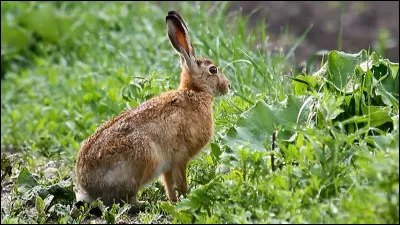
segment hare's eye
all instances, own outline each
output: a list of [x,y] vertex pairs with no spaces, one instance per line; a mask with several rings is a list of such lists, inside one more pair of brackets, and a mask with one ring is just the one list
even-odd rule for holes
[[217,74],[217,67],[213,66],[212,65],[209,69],[209,72],[214,75]]

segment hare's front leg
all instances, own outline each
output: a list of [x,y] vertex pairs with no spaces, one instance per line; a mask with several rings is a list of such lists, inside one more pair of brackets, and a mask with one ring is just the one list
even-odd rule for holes
[[176,186],[178,192],[178,196],[181,194],[186,195],[188,191],[187,187],[186,172],[187,162],[185,162],[173,168],[173,175]]
[[[163,181],[165,189],[168,199],[172,202],[177,202],[177,201],[179,194],[181,194],[186,195],[188,191],[187,187],[186,174],[186,170],[187,162],[183,163],[175,166],[168,171],[163,174]],[[176,187],[177,189],[178,193],[178,197],[175,189]]]
[[174,189],[175,183],[173,177],[173,170],[171,169],[165,172],[164,172],[163,176],[163,180],[164,186],[167,196],[170,201],[174,203],[177,202],[177,198],[176,193]]

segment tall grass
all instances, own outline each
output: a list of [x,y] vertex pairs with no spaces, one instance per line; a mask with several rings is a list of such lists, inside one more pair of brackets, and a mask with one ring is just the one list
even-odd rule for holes
[[[227,13],[228,2],[167,3],[163,2],[26,2],[2,2],[2,65],[5,69],[1,86],[1,152],[16,153],[10,156],[2,155],[2,181],[11,181],[5,186],[5,202],[2,206],[2,223],[18,222],[37,223],[52,222],[67,223],[89,221],[114,223],[122,220],[126,222],[229,223],[332,223],[336,222],[363,223],[398,222],[398,141],[398,103],[385,94],[383,103],[392,102],[390,110],[382,114],[391,118],[393,129],[372,128],[382,136],[364,131],[352,133],[341,127],[343,121],[336,118],[345,105],[342,94],[319,86],[338,85],[333,81],[322,82],[321,77],[303,73],[300,77],[287,60],[293,53],[273,52],[268,48],[268,33],[263,22],[251,30],[247,28],[248,17],[238,12]],[[82,142],[101,124],[121,112],[165,91],[178,87],[180,70],[178,56],[166,37],[165,16],[170,9],[178,10],[186,20],[197,55],[206,56],[220,66],[231,83],[232,91],[226,96],[214,100],[215,137],[204,151],[190,163],[187,174],[191,193],[175,206],[165,202],[166,196],[159,181],[155,181],[139,193],[139,199],[150,202],[145,210],[138,213],[130,213],[128,205],[105,208],[100,201],[78,208],[74,206],[73,191],[74,165],[77,152]],[[278,150],[271,149],[271,140],[268,135],[278,129]],[[309,117],[296,127],[291,124],[299,118],[299,108]],[[90,208],[100,206],[101,216],[96,219],[90,216]],[[277,171],[271,171],[270,154],[276,154]],[[347,111],[349,119],[357,120],[365,115]],[[289,72],[297,76],[289,80]]]

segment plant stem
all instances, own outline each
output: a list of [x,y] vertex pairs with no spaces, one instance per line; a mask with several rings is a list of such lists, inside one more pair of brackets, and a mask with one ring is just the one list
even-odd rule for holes
[[271,155],[271,161],[272,171],[275,171],[275,165],[274,160],[275,162],[274,155],[276,146],[275,141],[276,143],[277,130],[275,130],[272,136],[272,151],[273,151]]

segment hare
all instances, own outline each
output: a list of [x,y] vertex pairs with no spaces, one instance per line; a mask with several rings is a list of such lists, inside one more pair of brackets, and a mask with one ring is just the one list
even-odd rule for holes
[[213,136],[213,118],[212,103],[213,97],[226,94],[229,90],[230,85],[228,80],[219,68],[206,58],[195,56],[195,51],[189,37],[189,31],[182,17],[176,11],[169,11],[166,17],[167,32],[170,42],[180,55],[181,74],[179,89],[168,91],[118,115],[98,128],[83,144],[78,152],[76,166],[76,178],[78,189],[76,196],[78,202],[83,201],[90,202],[100,197],[106,206],[124,201],[139,206],[145,202],[137,200],[137,193],[142,187],[161,175],[168,200],[174,203],[178,200],[176,189],[187,194],[186,169],[188,161],[203,149]]

